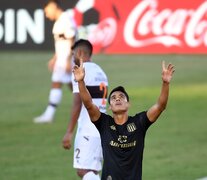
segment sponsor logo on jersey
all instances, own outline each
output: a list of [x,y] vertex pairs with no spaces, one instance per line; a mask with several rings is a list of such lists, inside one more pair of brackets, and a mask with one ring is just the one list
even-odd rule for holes
[[136,141],[135,141],[128,143],[119,143],[112,140],[111,139],[110,144],[112,147],[122,148],[126,148],[135,147],[136,145]]

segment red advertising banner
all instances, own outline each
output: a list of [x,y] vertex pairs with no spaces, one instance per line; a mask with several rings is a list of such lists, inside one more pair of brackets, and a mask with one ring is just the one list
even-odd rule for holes
[[[75,19],[79,26],[79,31],[80,37],[89,39],[93,44],[96,53],[102,52],[105,53],[117,53],[121,54],[130,53],[180,53],[184,54],[193,53],[207,53],[207,1],[201,0],[190,0],[186,1],[176,0],[172,1],[160,0],[132,0],[128,1],[112,0],[79,0],[72,10]],[[84,15],[89,9],[93,9],[97,11],[99,16],[99,22],[96,24],[90,24],[86,26],[82,26],[82,23]]]
[[[145,54],[148,53],[174,53],[187,54],[191,53],[198,54],[207,54],[207,0],[174,0],[172,1],[162,0],[77,0],[60,0],[63,9],[68,11],[78,24],[79,38],[85,38],[90,40],[94,46],[94,53],[118,54],[139,53]],[[8,50],[13,49],[33,50],[37,49],[46,50],[54,48],[53,38],[51,31],[53,23],[46,19],[43,10],[44,4],[42,0],[18,0],[18,4],[16,1],[0,0],[0,48]]]

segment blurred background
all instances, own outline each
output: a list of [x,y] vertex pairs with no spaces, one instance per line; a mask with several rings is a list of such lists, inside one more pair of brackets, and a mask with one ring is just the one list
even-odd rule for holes
[[[160,92],[161,80],[161,64],[162,60],[173,63],[176,69],[171,85],[170,96],[167,109],[155,124],[150,128],[146,137],[143,165],[143,180],[194,180],[207,177],[207,127],[206,109],[207,99],[207,50],[207,1],[200,0],[178,1],[169,2],[162,0],[134,0],[121,2],[117,0],[61,0],[61,5],[64,10],[68,11],[77,24],[79,37],[90,40],[94,47],[93,61],[100,65],[108,75],[109,81],[109,90],[118,85],[123,85],[129,93],[131,100],[130,114],[145,110],[155,103]],[[62,148],[62,139],[66,130],[70,115],[70,109],[72,102],[72,94],[64,87],[63,100],[58,108],[54,123],[41,125],[33,123],[33,118],[41,112],[48,100],[48,93],[51,84],[50,79],[51,74],[47,69],[47,64],[54,52],[54,42],[52,32],[53,23],[46,19],[43,10],[46,0],[24,0],[12,1],[0,0],[0,7],[0,147],[0,179],[5,180],[33,179],[44,180],[50,179],[59,180],[79,180],[72,166],[73,150],[67,151]]]

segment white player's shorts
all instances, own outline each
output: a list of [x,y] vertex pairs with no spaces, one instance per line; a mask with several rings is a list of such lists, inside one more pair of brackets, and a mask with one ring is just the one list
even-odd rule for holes
[[101,141],[99,137],[84,136],[80,135],[77,134],[75,138],[74,153],[73,167],[79,169],[87,169],[99,171],[102,169],[102,165],[103,157],[102,152]]
[[66,84],[71,83],[72,79],[70,78],[72,78],[72,74],[65,71],[65,68],[59,67],[56,66],[53,71],[52,76],[52,82],[60,82],[64,84]]

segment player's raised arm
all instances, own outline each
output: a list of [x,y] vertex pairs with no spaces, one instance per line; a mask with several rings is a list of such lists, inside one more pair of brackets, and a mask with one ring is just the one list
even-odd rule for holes
[[78,83],[79,89],[79,93],[82,101],[88,112],[91,119],[91,121],[97,121],[101,114],[97,106],[93,104],[91,96],[87,89],[85,85],[84,79],[85,75],[85,71],[83,66],[83,62],[81,58],[80,61],[80,66],[76,65],[74,66],[73,71],[75,79]]
[[175,70],[173,65],[171,63],[166,66],[165,67],[165,63],[163,60],[162,65],[162,86],[160,95],[156,104],[154,105],[148,110],[147,115],[149,119],[151,122],[155,122],[164,109],[166,108],[169,94],[169,85],[172,78],[173,74]]

